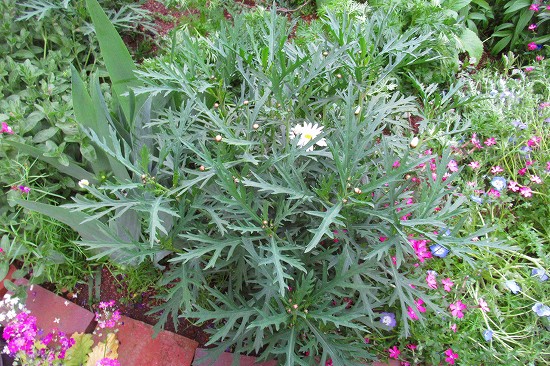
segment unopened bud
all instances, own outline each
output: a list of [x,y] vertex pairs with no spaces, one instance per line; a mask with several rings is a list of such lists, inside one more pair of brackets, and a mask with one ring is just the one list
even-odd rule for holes
[[219,103],[214,103],[213,107],[216,108],[220,107],[219,106]]
[[355,115],[359,115],[361,111],[361,106],[358,106],[355,111],[354,113]]
[[222,136],[220,135],[216,135],[215,140],[217,142],[221,142],[222,140]]
[[246,99],[243,103],[243,105],[248,105],[249,103],[248,99],[247,101]]
[[253,124],[252,128],[253,126],[253,129],[257,130],[259,128],[259,124],[258,123],[254,123],[256,124]]
[[419,138],[415,136],[411,141],[410,144],[411,147],[414,148],[418,145],[419,141]]
[[328,56],[328,52],[326,51],[325,50],[322,54],[324,55],[322,56]]
[[205,166],[203,165],[202,164],[199,168],[200,171],[205,171]]
[[293,307],[294,309],[298,309],[298,304],[294,304]]
[[354,190],[355,193],[357,194],[361,194],[362,192],[363,191],[359,188],[357,186]]
[[336,76],[339,80],[340,78],[341,80],[342,76],[341,74],[337,74]]

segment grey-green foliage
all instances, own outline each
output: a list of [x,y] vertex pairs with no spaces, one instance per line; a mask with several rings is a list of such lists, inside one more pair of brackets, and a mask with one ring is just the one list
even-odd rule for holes
[[[51,211],[79,230],[82,220],[87,230],[97,231],[97,237],[84,236],[79,244],[95,252],[94,258],[110,257],[116,261],[139,263],[149,258],[166,269],[159,298],[165,301],[154,311],[162,314],[157,328],[181,316],[215,323],[210,342],[215,345],[211,358],[230,347],[237,353],[262,352],[262,358],[278,357],[280,364],[293,365],[323,364],[330,358],[334,365],[355,365],[371,357],[362,340],[366,333],[385,329],[377,320],[380,311],[398,312],[403,336],[409,332],[406,308],[421,296],[431,309],[439,309],[418,278],[407,277],[415,257],[408,235],[443,244],[466,260],[472,234],[463,238],[433,234],[438,228],[452,227],[463,200],[451,187],[456,174],[443,178],[449,158],[423,155],[409,148],[410,130],[405,113],[415,111],[413,99],[394,90],[395,74],[405,67],[428,62],[430,34],[417,35],[413,29],[397,36],[386,32],[385,16],[376,12],[366,21],[356,23],[350,15],[328,15],[324,21],[325,37],[302,47],[289,40],[291,26],[274,11],[263,13],[254,28],[239,18],[208,39],[181,33],[169,56],[147,62],[139,74],[143,86],[131,89],[128,107],[132,111],[132,93],[151,102],[150,120],[141,126],[123,124],[117,128],[117,113],[106,114],[107,133],[98,134],[90,124],[82,127],[99,150],[126,169],[129,179],[117,174],[89,188],[86,194],[74,197],[74,203]],[[292,136],[296,124],[317,123],[325,130],[303,147]],[[438,167],[433,180],[431,172],[415,168],[433,158]],[[45,213],[49,208],[22,203]],[[409,173],[419,178],[416,183],[404,177]],[[123,107],[118,109],[118,117],[124,119]],[[326,139],[326,148],[316,145]],[[77,210],[80,219],[70,217]]]

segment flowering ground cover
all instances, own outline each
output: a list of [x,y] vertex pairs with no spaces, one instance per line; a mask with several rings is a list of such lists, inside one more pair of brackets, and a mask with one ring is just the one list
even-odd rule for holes
[[[24,174],[6,174],[2,238],[2,268],[19,259],[33,282],[47,279],[71,288],[85,280],[93,303],[102,276],[92,274],[104,265],[126,278],[133,294],[153,292],[151,314],[157,315],[157,329],[185,320],[207,328],[213,360],[224,350],[255,355],[287,365],[358,365],[374,359],[397,359],[403,366],[421,364],[506,365],[547,364],[549,358],[550,322],[549,259],[550,92],[545,29],[549,9],[542,3],[513,2],[506,14],[520,11],[522,16],[504,18],[491,37],[506,39],[492,48],[514,47],[521,39],[524,54],[494,54],[482,68],[477,63],[484,53],[481,37],[491,6],[480,2],[428,4],[421,1],[366,5],[349,1],[317,8],[319,15],[297,25],[291,15],[312,7],[310,2],[290,2],[269,8],[256,3],[232,4],[212,24],[176,27],[170,35],[159,34],[159,54],[136,64],[116,30],[117,13],[105,13],[96,0],[83,1],[98,48],[94,63],[68,68],[61,80],[72,84],[63,97],[72,103],[67,125],[46,119],[29,126],[27,113],[2,113],[0,148],[6,173],[12,165]],[[6,110],[26,101],[24,92],[8,93]],[[46,270],[41,257],[58,264],[59,272]],[[520,30],[506,37],[509,19]],[[209,11],[187,11],[196,21]]]

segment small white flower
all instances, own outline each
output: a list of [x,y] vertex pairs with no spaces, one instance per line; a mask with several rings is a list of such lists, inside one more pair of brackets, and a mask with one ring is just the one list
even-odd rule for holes
[[0,322],[4,322],[6,318],[6,315],[4,313],[0,313]]
[[[318,124],[306,123],[304,121],[303,125],[297,125],[291,130],[290,135],[291,139],[299,137],[297,145],[299,147],[303,147],[307,145],[311,141],[315,139],[318,135],[322,133],[324,126],[319,126]],[[327,146],[325,138],[322,138],[315,143],[315,144],[322,147]],[[311,146],[305,151],[313,151],[313,146]]]
[[16,317],[17,314],[16,313],[14,310],[9,310],[11,311],[8,311],[6,315],[8,319],[12,319]]
[[59,324],[60,322],[60,318],[54,318],[54,321],[52,322]]
[[75,293],[73,293],[72,298],[76,298],[79,296]]
[[64,303],[65,306],[68,306],[70,302],[66,300]]
[[78,184],[81,187],[79,188],[84,188],[88,186],[89,186],[89,181],[87,179],[83,179],[79,181]]

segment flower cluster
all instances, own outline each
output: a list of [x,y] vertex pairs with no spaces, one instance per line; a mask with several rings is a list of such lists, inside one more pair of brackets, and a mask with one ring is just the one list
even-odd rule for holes
[[101,329],[109,328],[113,328],[117,327],[120,323],[121,316],[120,311],[116,309],[114,300],[104,302],[100,302],[98,307],[99,311],[95,313],[95,321],[98,322],[98,327]]
[[4,352],[14,356],[20,352],[33,357],[35,351],[34,346],[37,333],[36,317],[33,316],[26,312],[21,312],[11,321],[5,326],[3,333],[3,337],[6,341],[6,345]]

